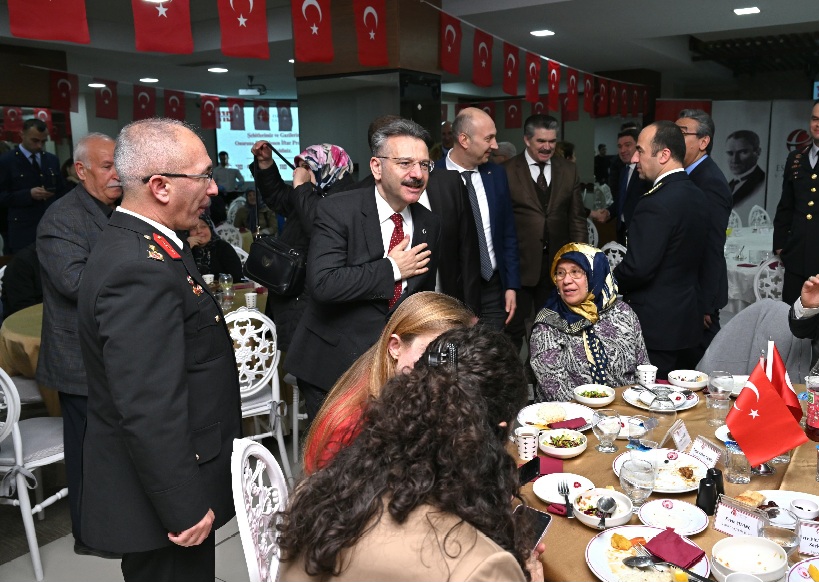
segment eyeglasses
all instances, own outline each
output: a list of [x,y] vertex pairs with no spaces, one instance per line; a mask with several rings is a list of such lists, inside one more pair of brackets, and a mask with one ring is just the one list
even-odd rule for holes
[[572,269],[568,271],[562,270],[558,270],[555,274],[555,279],[560,280],[564,279],[568,276],[574,280],[578,280],[584,277],[586,274],[583,270],[577,269]]
[[153,174],[149,176],[142,178],[142,183],[147,184],[154,175],[159,176],[173,178],[205,179],[207,179],[207,185],[209,185],[213,177],[213,170],[205,174],[191,174],[169,173],[161,173]]
[[687,136],[692,135],[697,136],[697,133],[695,132],[687,132],[683,131],[681,132],[683,136]]
[[382,156],[375,156],[376,158],[392,160],[402,171],[410,171],[417,163],[421,170],[428,173],[434,169],[434,162],[430,160],[420,161],[404,158],[397,158]]

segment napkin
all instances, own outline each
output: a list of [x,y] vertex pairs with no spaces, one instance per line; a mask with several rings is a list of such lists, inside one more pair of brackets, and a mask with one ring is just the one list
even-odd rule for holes
[[586,425],[588,423],[584,418],[580,417],[578,418],[570,419],[562,421],[551,423],[546,426],[552,429],[564,428],[571,429],[577,429]]
[[548,505],[547,510],[550,513],[555,514],[561,516],[566,516],[567,512],[566,506],[563,504],[553,503]]
[[540,476],[556,473],[563,473],[563,460],[556,458],[544,456],[540,456]]
[[672,528],[668,528],[657,535],[645,544],[645,547],[654,555],[663,560],[681,567],[689,569],[701,559],[705,555],[703,551],[697,547],[686,543]]
[[737,264],[737,267],[751,267],[755,268],[760,266],[758,264],[746,263],[740,263],[742,264]]

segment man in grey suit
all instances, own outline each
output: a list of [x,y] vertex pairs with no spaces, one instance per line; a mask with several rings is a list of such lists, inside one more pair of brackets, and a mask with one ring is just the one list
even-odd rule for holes
[[75,149],[74,158],[80,184],[48,208],[37,229],[37,244],[43,289],[43,320],[41,346],[36,375],[39,384],[58,391],[63,417],[65,459],[73,533],[76,553],[112,557],[118,556],[90,548],[83,543],[80,534],[79,496],[82,480],[82,446],[86,422],[88,393],[85,369],[78,339],[77,300],[81,277],[90,253],[105,226],[122,191],[114,162],[114,140],[107,135],[92,133],[82,138]]

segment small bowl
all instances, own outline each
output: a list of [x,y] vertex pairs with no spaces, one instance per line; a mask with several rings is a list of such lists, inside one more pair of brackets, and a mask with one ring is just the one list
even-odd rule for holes
[[714,544],[712,551],[712,572],[718,581],[724,581],[727,576],[735,572],[751,573],[763,582],[776,582],[783,578],[788,566],[786,553],[779,545],[769,539],[745,536],[738,536],[723,539]]
[[739,394],[744,387],[749,378],[749,375],[732,375],[734,384],[731,396],[738,397]]
[[[539,445],[541,450],[548,455],[556,458],[565,459],[576,457],[586,450],[588,443],[587,437],[578,431],[567,429],[555,429],[551,430],[542,430],[539,439]],[[556,447],[549,444],[552,437],[560,436],[561,434],[572,439],[582,440],[582,444],[570,448],[560,447]]]
[[[574,389],[574,397],[577,402],[593,408],[597,408],[605,406],[611,403],[615,398],[615,390],[612,388],[604,385],[592,384],[580,385]],[[608,395],[604,397],[594,397],[582,396],[580,393],[590,391],[603,392]]]
[[795,499],[790,502],[790,511],[795,515],[801,519],[812,520],[819,516],[819,504],[813,501],[806,499]]
[[624,494],[614,490],[602,488],[596,488],[591,490],[584,492],[576,497],[573,502],[574,514],[579,521],[585,525],[596,529],[600,520],[599,516],[584,514],[580,507],[586,507],[589,502],[595,503],[598,498],[605,496],[613,497],[617,503],[614,513],[606,518],[606,524],[607,528],[623,525],[629,522],[631,518],[633,505],[630,499]]
[[701,390],[708,385],[709,376],[696,370],[674,370],[668,374],[668,380],[671,385],[695,391]]

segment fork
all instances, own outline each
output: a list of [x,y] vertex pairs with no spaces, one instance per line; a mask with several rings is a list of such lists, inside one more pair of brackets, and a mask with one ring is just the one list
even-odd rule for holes
[[652,561],[652,568],[657,571],[663,571],[656,566],[662,566],[676,569],[685,572],[688,576],[690,581],[692,579],[701,582],[709,582],[707,579],[689,570],[677,565],[664,561],[650,553],[640,542],[633,545],[638,556],[643,557],[649,557]]
[[565,501],[566,509],[566,517],[572,519],[576,516],[573,515],[573,507],[569,500],[569,489],[567,481],[560,481],[557,486],[557,490],[560,495],[564,497]]

